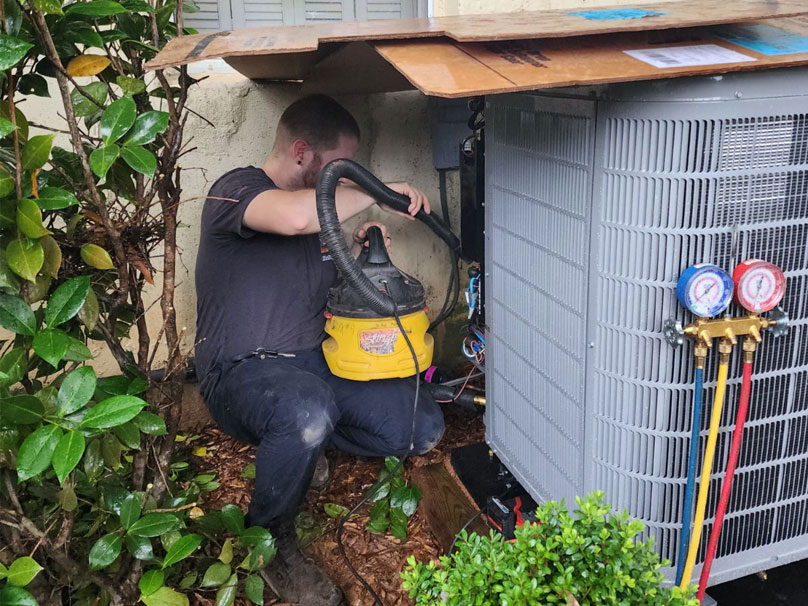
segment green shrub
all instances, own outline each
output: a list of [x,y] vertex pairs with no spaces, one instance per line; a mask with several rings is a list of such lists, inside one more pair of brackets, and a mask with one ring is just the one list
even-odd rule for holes
[[652,541],[643,542],[636,538],[643,529],[642,522],[629,520],[627,513],[615,513],[604,501],[604,493],[596,492],[586,498],[576,498],[578,509],[572,515],[563,503],[549,502],[539,507],[536,513],[540,523],[517,528],[515,541],[507,542],[498,534],[483,536],[462,534],[454,554],[440,557],[440,562],[418,563],[411,556],[402,575],[404,585],[419,606],[444,605],[506,606],[563,604],[569,606],[698,606],[698,601],[676,588],[662,587],[661,563],[653,550]]

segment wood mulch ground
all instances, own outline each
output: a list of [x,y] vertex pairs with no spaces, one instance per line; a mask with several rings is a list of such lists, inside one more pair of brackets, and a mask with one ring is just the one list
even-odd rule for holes
[[[350,508],[362,498],[378,477],[382,461],[353,456],[338,452],[328,452],[331,474],[329,483],[321,491],[309,490],[305,501],[303,516],[317,538],[305,551],[342,587],[350,606],[373,605],[373,599],[351,573],[340,556],[336,540],[336,524],[324,511],[325,503],[335,503]],[[380,596],[386,606],[401,606],[414,604],[402,588],[399,574],[405,566],[407,557],[413,555],[421,562],[440,556],[440,548],[419,510],[411,519],[408,528],[408,541],[402,542],[388,534],[378,535],[365,530],[370,508],[368,503],[346,524],[343,539],[349,557],[354,566]],[[202,464],[217,472],[221,488],[210,494],[206,503],[208,507],[218,507],[228,503],[236,504],[246,511],[250,498],[253,481],[242,477],[243,468],[254,461],[254,449],[227,436],[212,425],[203,431],[198,444],[206,447],[207,453]],[[453,448],[484,440],[484,428],[481,414],[454,406],[448,406],[445,411],[447,429],[442,441],[433,451],[423,456],[408,458],[405,475],[413,468],[443,461]],[[267,590],[266,604],[280,606],[281,602],[271,599],[271,591]],[[203,606],[207,600],[197,600],[197,606]]]

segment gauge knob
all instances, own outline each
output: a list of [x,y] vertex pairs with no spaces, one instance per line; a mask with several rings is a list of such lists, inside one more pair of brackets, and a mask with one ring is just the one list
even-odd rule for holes
[[676,347],[681,346],[684,341],[684,331],[680,321],[673,319],[667,319],[664,323],[663,328],[663,332],[666,340],[671,346]]
[[789,316],[785,311],[778,307],[768,314],[768,318],[775,321],[775,325],[770,328],[769,331],[774,337],[779,337],[787,334],[789,327]]
[[676,293],[680,303],[697,316],[705,318],[715,317],[727,309],[731,301],[733,290],[733,281],[728,272],[715,265],[705,263],[688,267],[681,275],[677,283]]
[[735,298],[740,305],[752,313],[763,313],[773,310],[781,301],[785,293],[785,277],[783,271],[778,267],[766,261],[755,259],[750,259],[738,265],[733,272],[733,277],[735,284]]

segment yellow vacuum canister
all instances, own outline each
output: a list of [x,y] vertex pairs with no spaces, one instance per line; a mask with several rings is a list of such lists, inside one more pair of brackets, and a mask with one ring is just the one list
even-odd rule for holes
[[[324,355],[332,374],[347,379],[361,381],[412,376],[417,372],[412,354],[394,317],[380,317],[357,292],[343,280],[329,291],[326,315],[327,320],[325,330],[330,337],[322,344]],[[355,261],[362,272],[377,289],[391,297],[396,303],[396,313],[415,351],[419,369],[426,369],[431,364],[434,346],[433,337],[427,333],[429,322],[425,309],[424,289],[418,280],[405,274],[393,265],[387,252],[381,230],[372,226],[367,233],[368,244]]]

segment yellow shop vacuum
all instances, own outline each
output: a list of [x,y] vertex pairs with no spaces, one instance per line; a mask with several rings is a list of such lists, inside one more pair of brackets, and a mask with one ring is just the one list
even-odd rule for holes
[[[329,291],[326,312],[326,331],[330,337],[323,342],[323,354],[332,373],[343,378],[360,381],[413,376],[418,369],[426,369],[432,362],[434,342],[430,334],[423,287],[419,281],[399,270],[390,260],[381,230],[372,226],[367,233],[368,244],[356,260],[350,253],[335,209],[335,191],[341,179],[351,180],[372,195],[378,203],[406,213],[410,203],[409,198],[390,189],[358,164],[344,159],[331,162],[320,173],[317,189],[317,209],[323,245],[329,250],[342,279]],[[421,211],[415,216],[428,226],[455,251],[459,250],[460,242],[438,216]],[[414,352],[401,333],[405,332]]]

